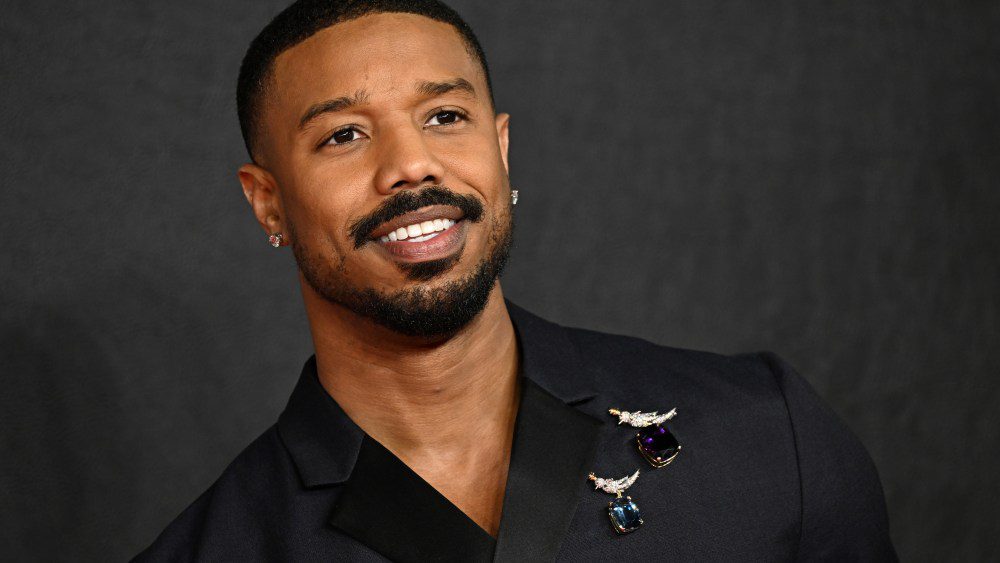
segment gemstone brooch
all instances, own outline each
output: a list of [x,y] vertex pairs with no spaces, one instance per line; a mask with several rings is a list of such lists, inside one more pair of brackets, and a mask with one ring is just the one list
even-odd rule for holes
[[639,528],[643,521],[637,506],[630,496],[623,497],[622,492],[632,485],[638,477],[639,469],[633,475],[618,479],[609,479],[597,477],[591,472],[587,478],[595,483],[595,488],[617,496],[608,505],[608,515],[614,529],[620,534],[626,534]]
[[655,468],[661,468],[672,462],[682,449],[677,440],[663,424],[676,416],[676,408],[662,415],[655,411],[650,413],[622,411],[612,408],[608,413],[619,418],[618,424],[625,424],[642,429],[636,436],[637,447],[642,456]]

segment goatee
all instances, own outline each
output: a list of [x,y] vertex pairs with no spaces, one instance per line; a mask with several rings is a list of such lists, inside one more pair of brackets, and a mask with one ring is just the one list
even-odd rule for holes
[[[299,268],[307,282],[320,296],[376,323],[401,334],[420,337],[438,337],[454,334],[474,319],[485,307],[492,289],[506,265],[513,242],[513,227],[512,206],[508,206],[506,212],[491,221],[487,254],[470,275],[436,286],[420,285],[392,292],[381,292],[371,288],[354,287],[348,284],[343,258],[335,268],[322,256],[303,246],[295,235],[293,226],[289,225],[293,252]],[[403,191],[366,218],[356,222],[351,234],[357,241],[384,221],[426,205],[445,204],[462,208],[467,218],[484,219],[480,201],[472,196],[455,194],[446,188],[433,187],[415,195]],[[464,246],[454,256],[440,260],[400,266],[411,280],[430,281],[448,271],[456,264],[464,251]]]

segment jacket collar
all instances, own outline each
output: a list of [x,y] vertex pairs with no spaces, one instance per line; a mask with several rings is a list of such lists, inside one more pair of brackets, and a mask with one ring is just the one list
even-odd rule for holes
[[[318,380],[315,357],[311,356],[306,362],[288,402],[278,421],[278,431],[295,464],[303,483],[308,488],[342,483],[348,479],[354,467],[365,434],[327,393]],[[535,315],[505,299],[506,306],[517,336],[521,359],[521,374],[567,405],[576,405],[596,396],[593,374],[582,361],[565,328]]]
[[311,356],[306,362],[285,409],[279,417],[277,425],[279,434],[297,469],[302,482],[308,489],[345,482],[349,477],[354,467],[365,433],[346,414],[321,385],[318,379],[315,356]]
[[518,344],[522,359],[522,374],[566,404],[573,405],[591,399],[597,395],[594,376],[581,359],[575,345],[564,327],[541,318],[508,301],[505,301],[518,338]]
[[[348,483],[333,510],[332,524],[382,553],[401,561],[459,553],[493,554],[496,561],[555,558],[574,513],[580,493],[586,489],[586,476],[593,458],[601,422],[585,412],[588,400],[596,396],[594,379],[566,330],[507,301],[506,305],[517,335],[521,363],[522,393],[515,429],[501,524],[496,542],[449,502],[354,424],[318,382],[314,357],[307,361],[287,406],[278,421],[278,430],[306,488]],[[451,523],[428,531],[425,524],[432,521]],[[376,474],[396,475],[392,480],[369,478]],[[425,499],[418,507],[407,504],[412,497]],[[463,545],[456,544],[456,532],[466,540]],[[370,506],[380,506],[383,510],[371,511]]]

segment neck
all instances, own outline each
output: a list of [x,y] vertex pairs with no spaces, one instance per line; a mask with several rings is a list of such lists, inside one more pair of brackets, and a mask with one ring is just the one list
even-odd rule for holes
[[321,298],[303,283],[303,292],[316,351],[316,362],[320,383],[355,423],[413,468],[426,467],[429,460],[461,459],[486,445],[509,449],[517,403],[517,344],[500,287],[497,282],[484,310],[456,335],[436,340],[423,340],[402,336]]
[[[388,449],[492,534],[497,530],[519,396],[517,378],[518,358],[515,334],[497,282],[483,311],[459,332],[446,338],[427,340],[402,336],[325,300],[303,283],[303,290],[315,347],[318,374],[321,384],[355,423]],[[497,482],[485,499],[475,500],[463,486],[490,480]]]

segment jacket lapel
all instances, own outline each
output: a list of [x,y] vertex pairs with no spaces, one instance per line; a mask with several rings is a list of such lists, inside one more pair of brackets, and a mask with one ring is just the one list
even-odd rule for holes
[[306,362],[286,407],[279,417],[277,425],[279,435],[293,461],[304,486],[308,489],[341,483],[349,479],[365,434],[327,393],[318,380],[315,356],[311,356]]
[[518,338],[522,381],[522,395],[517,417],[499,534],[496,540],[347,417],[318,381],[314,357],[308,360],[277,427],[306,489],[343,484],[329,519],[330,524],[395,561],[527,561],[556,559],[582,494],[588,489],[586,477],[591,468],[602,425],[591,402],[595,395],[592,377],[563,328],[506,302]]
[[523,392],[516,423],[502,517],[495,553],[495,561],[550,561],[556,558],[586,484],[601,428],[601,421],[570,405],[584,405],[595,396],[590,375],[580,361],[575,348],[562,327],[543,320],[508,302],[508,308],[518,336],[521,353]]
[[570,407],[526,378],[516,426],[496,552],[495,561],[550,561],[555,559],[576,509],[594,451],[599,424],[595,419]]
[[278,432],[293,461],[305,488],[310,490],[342,484],[332,509],[329,523],[374,550],[395,561],[490,561],[493,555],[495,540],[378,442],[366,435],[325,391],[317,377],[315,357],[311,357],[305,364],[297,384],[278,422]]
[[354,470],[334,508],[330,523],[356,539],[395,561],[460,561],[477,562],[490,561],[493,555],[495,542],[493,538],[377,441],[367,436],[363,440]]

